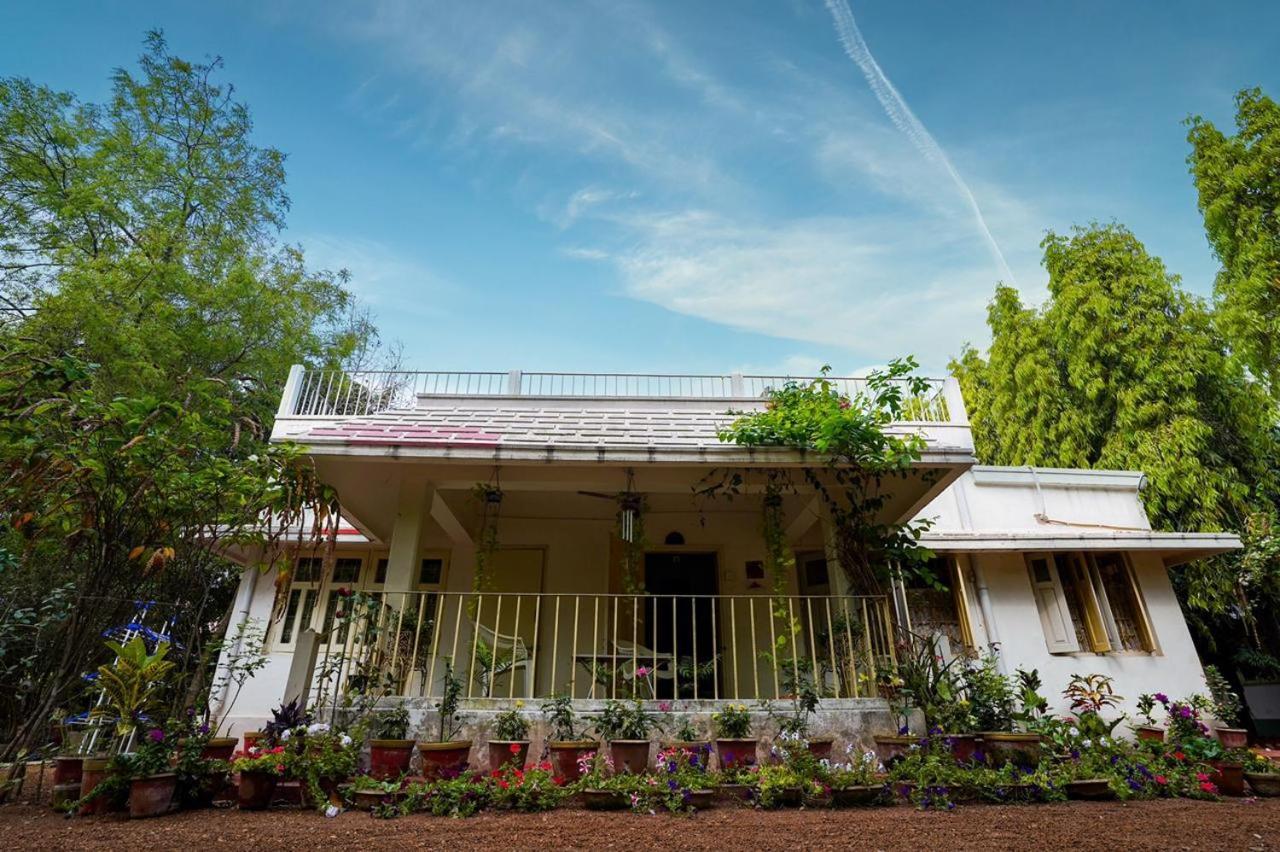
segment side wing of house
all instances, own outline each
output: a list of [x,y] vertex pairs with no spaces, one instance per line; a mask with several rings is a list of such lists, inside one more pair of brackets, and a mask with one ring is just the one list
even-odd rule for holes
[[1143,476],[1134,472],[1035,469],[974,466],[920,514],[934,523],[924,540],[938,555],[939,570],[952,580],[949,594],[909,589],[903,591],[914,630],[947,633],[957,651],[963,645],[974,651],[997,645],[1005,671],[1038,669],[1048,699],[1060,702],[1059,693],[1074,674],[1101,673],[1112,677],[1129,710],[1141,693],[1188,694],[1205,691],[1203,671],[1169,577],[1171,568],[1238,548],[1238,537],[1229,534],[1153,532],[1139,498]]

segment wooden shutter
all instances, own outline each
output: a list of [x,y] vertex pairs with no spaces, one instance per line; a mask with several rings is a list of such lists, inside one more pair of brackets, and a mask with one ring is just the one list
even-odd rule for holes
[[1028,562],[1030,580],[1050,653],[1067,653],[1080,650],[1056,566],[1048,556],[1030,556]]
[[1091,574],[1087,569],[1080,553],[1066,554],[1062,562],[1062,570],[1072,571],[1073,586],[1079,599],[1080,608],[1085,624],[1086,633],[1093,652],[1104,653],[1112,650],[1112,643],[1103,618],[1102,611]]

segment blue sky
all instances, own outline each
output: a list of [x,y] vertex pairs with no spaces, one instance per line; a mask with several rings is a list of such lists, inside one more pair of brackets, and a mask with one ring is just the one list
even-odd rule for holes
[[403,340],[407,366],[423,369],[808,372],[825,362],[846,373],[912,352],[933,373],[968,340],[986,345],[985,308],[997,280],[1010,278],[1034,302],[1045,294],[1038,243],[1045,231],[1097,219],[1125,222],[1196,292],[1208,293],[1216,266],[1204,239],[1186,164],[1184,117],[1193,112],[1230,125],[1234,90],[1255,84],[1280,95],[1280,4],[1149,2],[1006,3],[851,2],[862,43],[823,0],[708,2],[421,2],[369,0],[358,3],[14,3],[0,38],[0,75],[22,75],[96,100],[107,94],[109,69],[134,62],[146,28],[163,27],[175,53],[197,58],[216,53],[255,116],[257,141],[287,151],[292,210],[286,239],[302,244],[317,265],[348,268],[387,336]]

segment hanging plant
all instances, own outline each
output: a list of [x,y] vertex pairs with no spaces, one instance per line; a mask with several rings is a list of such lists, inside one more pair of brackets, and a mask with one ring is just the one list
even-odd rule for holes
[[498,526],[503,494],[499,487],[485,483],[478,483],[473,490],[473,495],[481,504],[481,525],[477,536],[473,580],[473,592],[490,591],[492,585],[490,571],[493,556],[499,545]]
[[771,652],[773,661],[782,662],[789,643],[796,641],[800,631],[800,625],[788,604],[790,589],[790,580],[795,574],[795,561],[794,554],[786,539],[782,500],[782,488],[778,471],[770,471],[762,506],[762,528],[766,551],[766,571],[771,581],[773,617],[783,623],[784,628],[775,638]]
[[616,515],[615,533],[622,543],[621,574],[622,586],[625,593],[631,595],[643,594],[644,590],[639,578],[643,563],[646,546],[644,523],[645,502],[643,495],[629,490],[617,494],[618,509]]

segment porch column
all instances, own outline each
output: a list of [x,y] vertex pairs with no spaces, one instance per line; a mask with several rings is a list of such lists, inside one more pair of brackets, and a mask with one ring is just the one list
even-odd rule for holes
[[847,575],[839,561],[839,554],[836,542],[834,526],[829,516],[824,510],[821,518],[825,555],[828,567],[828,576],[831,596],[842,597],[853,594]]
[[406,597],[403,593],[411,591],[416,584],[420,568],[422,532],[435,494],[435,487],[424,478],[407,474],[400,484],[396,514],[391,535],[384,589],[385,600],[391,607],[402,608],[406,603]]

